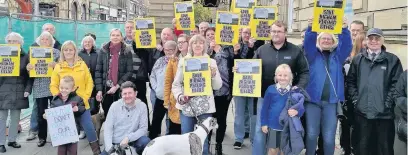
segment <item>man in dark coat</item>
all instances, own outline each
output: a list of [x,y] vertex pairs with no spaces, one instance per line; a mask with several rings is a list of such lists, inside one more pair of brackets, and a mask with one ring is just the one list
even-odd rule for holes
[[350,97],[355,108],[354,112],[355,122],[354,124],[355,128],[353,136],[356,136],[357,141],[354,148],[355,154],[364,155],[368,154],[372,155],[379,154],[386,154],[390,155],[394,154],[393,148],[395,135],[394,114],[395,101],[394,103],[396,84],[402,71],[402,66],[399,58],[395,55],[386,51],[383,45],[384,39],[382,31],[376,28],[373,28],[367,31],[367,45],[368,49],[363,49],[364,51],[353,57],[349,72],[346,80]]

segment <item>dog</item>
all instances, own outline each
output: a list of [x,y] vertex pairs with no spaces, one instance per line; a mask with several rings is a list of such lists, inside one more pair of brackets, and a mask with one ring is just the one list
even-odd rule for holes
[[218,126],[216,118],[209,117],[201,123],[197,124],[195,131],[187,133],[180,135],[171,135],[163,136],[156,138],[149,143],[144,150],[142,155],[202,155],[204,143],[207,136],[211,130],[218,128]]

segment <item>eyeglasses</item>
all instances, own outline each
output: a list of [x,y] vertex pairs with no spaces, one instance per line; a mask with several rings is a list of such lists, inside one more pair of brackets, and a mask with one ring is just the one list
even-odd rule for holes
[[333,39],[331,38],[327,38],[323,37],[319,40],[330,41]]
[[381,40],[381,37],[377,36],[369,36],[368,39],[368,41],[376,41],[376,42]]
[[179,40],[178,45],[181,45],[188,42],[186,41],[180,41]]
[[165,47],[164,51],[173,52],[176,50],[174,49],[166,49]]

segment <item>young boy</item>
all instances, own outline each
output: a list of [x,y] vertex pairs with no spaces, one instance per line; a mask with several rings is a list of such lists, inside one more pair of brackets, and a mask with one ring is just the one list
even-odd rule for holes
[[[279,117],[281,113],[284,109],[286,104],[289,97],[300,96],[304,96],[302,94],[292,90],[291,83],[292,85],[293,75],[290,68],[287,64],[282,64],[277,67],[275,74],[275,84],[268,87],[265,94],[264,101],[261,112],[261,119],[262,131],[266,134],[268,134],[267,139],[267,144],[266,146],[269,150],[267,155],[277,155],[280,150],[281,134],[283,127],[279,122]],[[292,108],[288,108],[288,112],[287,112],[290,117],[298,116],[300,117],[303,113],[304,109],[302,108],[303,102],[299,103],[300,104],[292,107],[299,107],[296,109]]]
[[[76,120],[81,116],[81,114],[85,112],[85,106],[83,101],[81,97],[78,96],[75,92],[75,85],[74,78],[71,76],[65,76],[61,79],[59,87],[60,93],[60,94],[54,97],[52,101],[51,100],[50,108],[67,105],[68,104],[72,105],[73,112]],[[58,155],[77,155],[77,143],[69,143],[71,144],[67,144],[58,146]],[[45,119],[45,115],[44,113],[44,117]]]

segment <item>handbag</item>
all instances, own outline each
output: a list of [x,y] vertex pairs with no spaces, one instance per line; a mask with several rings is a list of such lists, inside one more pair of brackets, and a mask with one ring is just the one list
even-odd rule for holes
[[344,114],[343,110],[342,103],[339,98],[337,94],[337,92],[334,86],[334,84],[328,70],[326,65],[325,64],[326,75],[327,73],[330,82],[333,88],[334,92],[335,95],[338,101],[337,102],[337,106],[336,110],[337,118],[341,120],[347,119],[347,118]]

